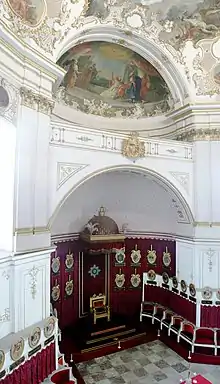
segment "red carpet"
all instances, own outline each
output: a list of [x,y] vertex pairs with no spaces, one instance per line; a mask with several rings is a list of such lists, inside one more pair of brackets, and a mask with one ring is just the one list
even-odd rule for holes
[[[194,377],[192,381],[193,384],[193,380],[196,380],[196,384],[213,384],[208,380],[203,377],[204,376],[198,375]],[[186,382],[184,380],[183,384]]]

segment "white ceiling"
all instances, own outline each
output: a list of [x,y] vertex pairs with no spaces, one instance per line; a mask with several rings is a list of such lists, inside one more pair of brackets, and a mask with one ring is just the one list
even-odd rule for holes
[[193,229],[185,210],[178,198],[174,196],[172,191],[168,192],[163,186],[143,175],[132,173],[128,172],[116,172],[106,173],[95,177],[86,182],[73,192],[65,202],[59,211],[52,225],[52,235],[72,233],[79,232],[92,216],[98,213],[99,208],[103,205],[106,209],[106,214],[114,219],[118,225],[120,230],[125,223],[128,230],[138,232],[148,232],[171,233],[187,236],[191,236]]

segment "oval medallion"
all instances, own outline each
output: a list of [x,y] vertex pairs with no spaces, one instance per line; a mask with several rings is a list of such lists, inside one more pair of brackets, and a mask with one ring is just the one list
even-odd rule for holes
[[149,270],[147,273],[148,279],[152,281],[154,281],[156,278],[156,274],[154,270]]
[[196,295],[196,291],[195,286],[192,282],[189,286],[190,295],[193,297],[197,296]]
[[36,327],[36,329],[35,327],[29,336],[28,341],[30,348],[35,348],[38,344],[40,340],[41,334],[41,329],[38,327]]
[[173,276],[172,280],[173,286],[175,289],[178,289],[178,280],[176,276]]
[[170,283],[169,282],[169,276],[165,271],[162,275],[163,282],[166,284]]
[[187,291],[187,285],[185,281],[186,280],[181,280],[181,282],[180,283],[182,292],[186,293],[185,292]]
[[213,295],[212,289],[209,287],[205,287],[202,292],[202,296],[204,300],[210,300],[212,297],[212,293]]
[[55,328],[55,323],[56,321],[54,317],[49,317],[51,318],[47,319],[46,326],[44,328],[44,334],[45,338],[49,338],[53,333]]
[[17,342],[12,345],[11,348],[10,352],[11,358],[14,361],[16,361],[20,359],[23,353],[24,349],[24,339],[22,338],[20,338]]
[[11,10],[16,16],[20,18],[23,23],[31,27],[35,27],[39,25],[43,20],[46,14],[47,8],[45,0],[6,0]]
[[0,350],[0,371],[1,371],[4,365],[5,361],[5,352],[2,350]]

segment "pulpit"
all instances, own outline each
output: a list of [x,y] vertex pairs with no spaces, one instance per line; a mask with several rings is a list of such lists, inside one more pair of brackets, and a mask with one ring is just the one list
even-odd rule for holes
[[96,295],[95,294],[91,297],[90,298],[90,311],[93,317],[93,323],[96,324],[97,319],[102,318],[107,318],[107,321],[110,321],[110,308],[107,304],[106,306],[106,296],[102,294]]

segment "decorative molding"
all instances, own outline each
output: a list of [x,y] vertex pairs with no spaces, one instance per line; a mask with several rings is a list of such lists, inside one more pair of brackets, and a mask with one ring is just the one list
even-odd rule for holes
[[15,87],[5,79],[0,76],[0,87],[3,93],[5,90],[5,97],[9,99],[4,101],[6,101],[5,105],[0,103],[0,115],[11,122],[16,125],[17,119],[18,99],[18,89]]
[[67,163],[66,163],[58,163],[57,166],[57,175],[58,173],[57,182],[57,189],[58,189],[69,179],[74,175],[80,171],[88,166],[88,164]]
[[7,271],[3,271],[2,273],[2,277],[3,277],[7,280],[9,280],[10,276],[9,272]]
[[6,322],[10,321],[10,308],[6,308],[2,314],[0,312],[0,323]]
[[208,268],[209,272],[212,272],[213,262],[212,260],[216,253],[216,251],[211,249],[211,247],[208,251],[204,252],[204,256],[207,256],[208,258]]
[[216,141],[220,141],[220,129],[216,128],[212,128],[214,129],[195,129],[185,130],[178,134],[177,136],[177,140],[184,141],[209,141],[211,140]]
[[32,109],[37,110],[41,113],[49,115],[52,113],[54,106],[54,101],[41,95],[37,94],[31,90],[25,87],[21,87],[20,90],[21,101],[21,105],[23,105],[27,107]]
[[189,184],[190,178],[189,173],[181,172],[176,172],[170,171],[170,174],[177,180],[187,193],[188,195],[189,193]]
[[37,267],[33,266],[33,268],[29,271],[28,275],[29,275],[31,279],[30,283],[30,287],[31,293],[33,300],[36,298],[37,290],[37,277],[39,270]]

